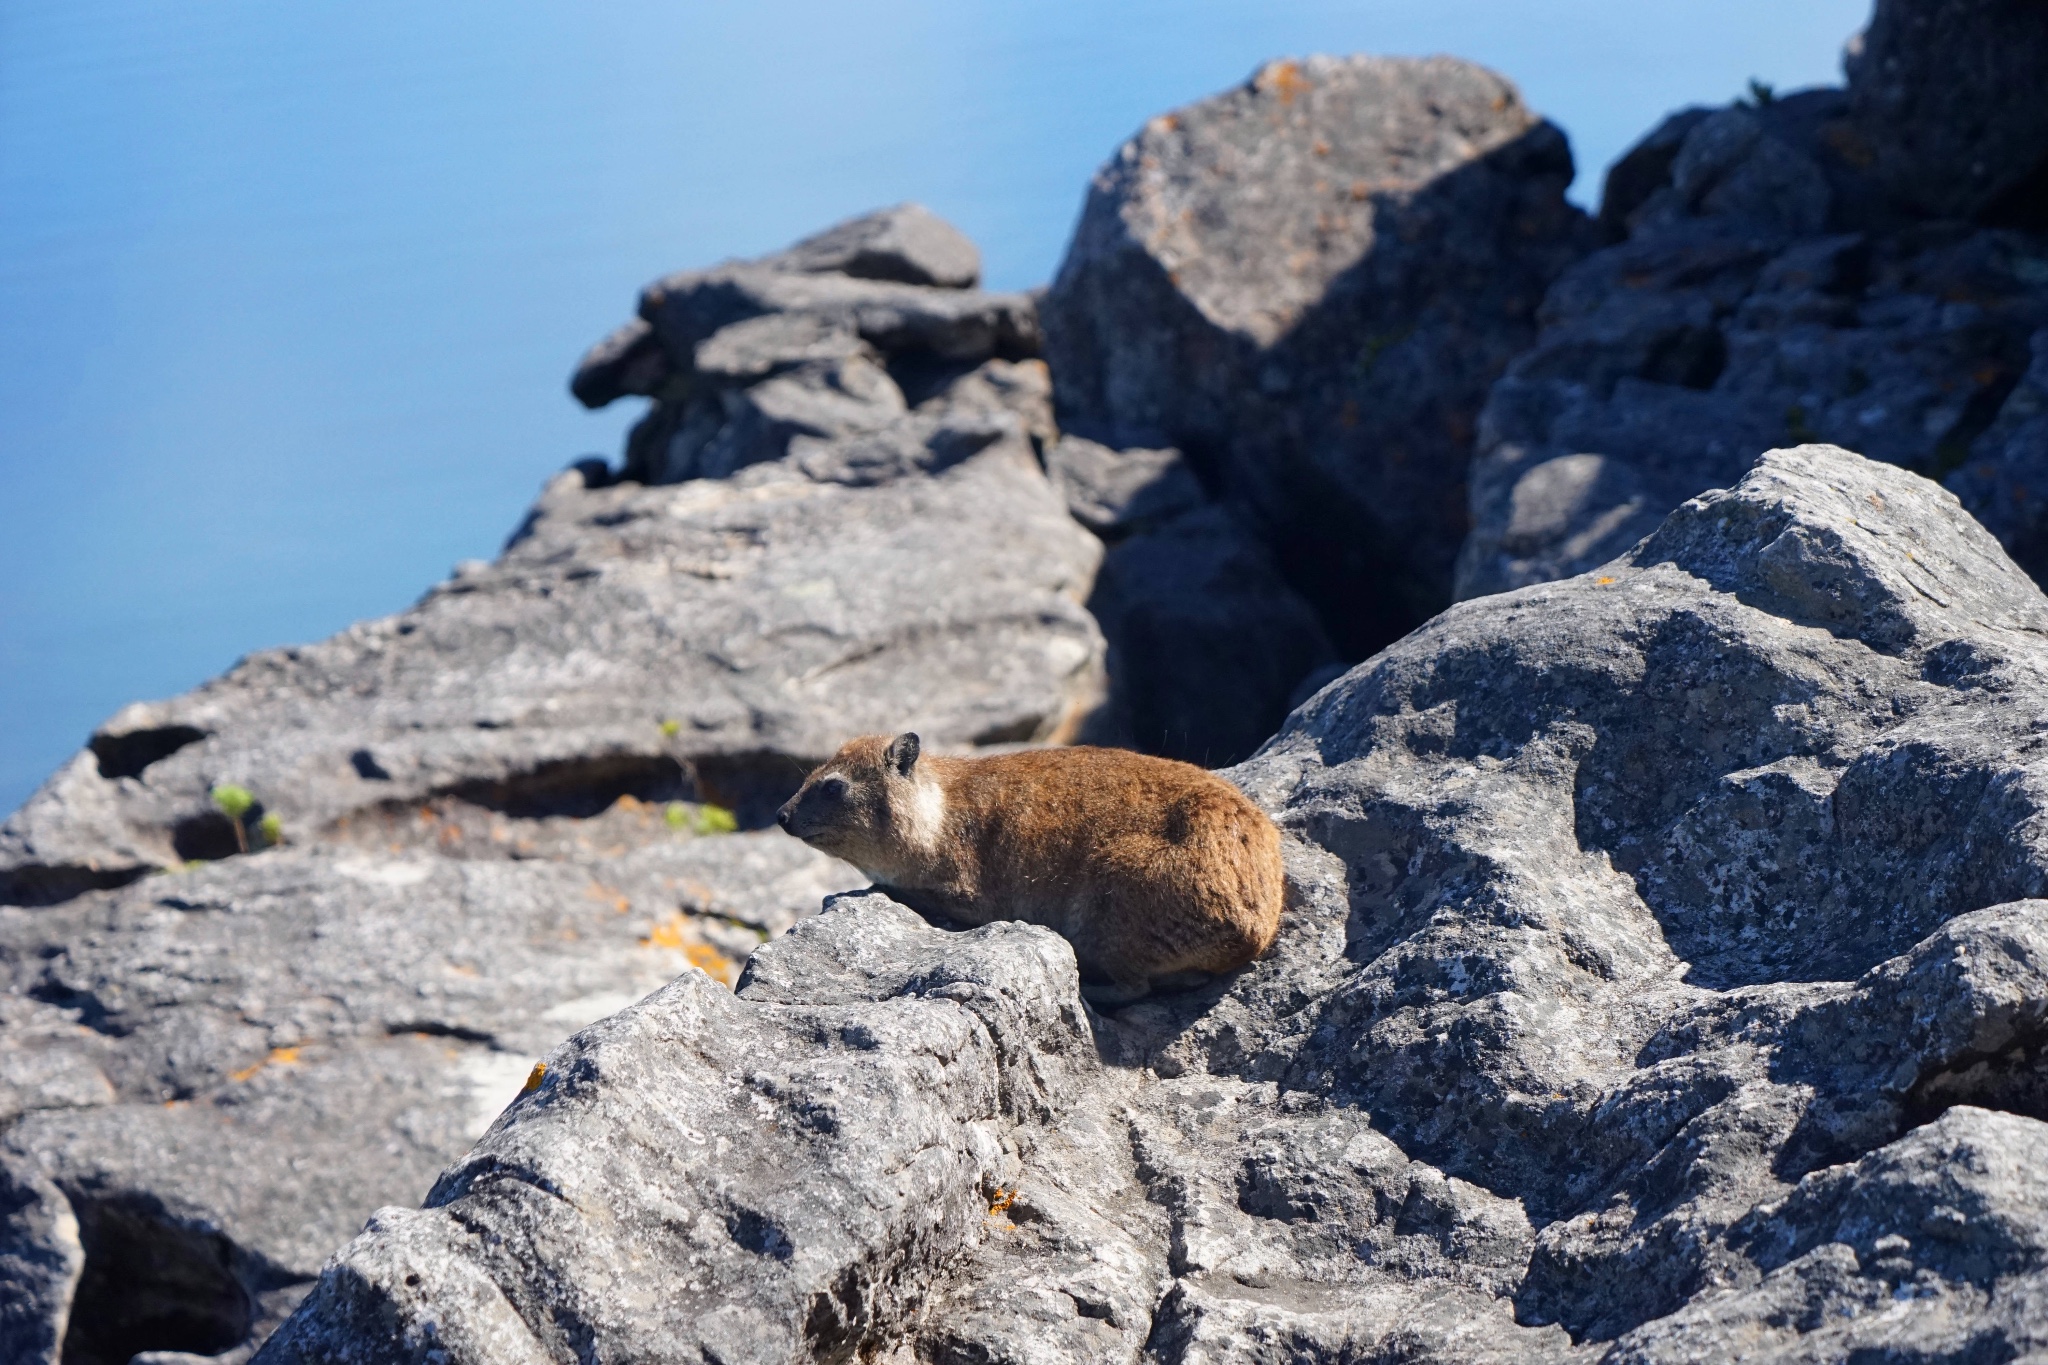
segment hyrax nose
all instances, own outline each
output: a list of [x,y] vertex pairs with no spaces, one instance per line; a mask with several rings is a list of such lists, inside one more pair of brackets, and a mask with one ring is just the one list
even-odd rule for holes
[[776,817],[777,823],[785,832],[789,830],[792,818],[792,809],[793,803],[788,803],[779,808]]

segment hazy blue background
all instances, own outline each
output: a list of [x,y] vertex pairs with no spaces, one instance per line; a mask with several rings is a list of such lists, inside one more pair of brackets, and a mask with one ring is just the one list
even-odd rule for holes
[[1868,0],[1007,0],[748,0],[744,3],[331,0],[0,1],[0,813],[10,809],[119,704],[187,689],[252,648],[324,636],[356,618],[401,609],[459,558],[491,555],[546,475],[585,452],[615,455],[634,403],[587,415],[566,396],[565,379],[583,347],[629,315],[637,287],[663,271],[764,250],[870,206],[917,198],[965,228],[983,247],[991,284],[1019,288],[1050,277],[1094,166],[1148,116],[1240,81],[1265,57],[1312,52],[1459,53],[1502,70],[1571,134],[1589,204],[1605,165],[1671,107],[1731,99],[1755,76],[1785,89],[1836,80],[1841,43],[1865,18]]

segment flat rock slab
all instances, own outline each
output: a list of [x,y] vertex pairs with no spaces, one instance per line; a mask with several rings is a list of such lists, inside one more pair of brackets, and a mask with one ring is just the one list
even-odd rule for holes
[[192,859],[235,854],[234,830],[207,800],[216,784],[237,783],[281,821],[286,841],[413,839],[385,831],[436,810],[450,839],[481,855],[521,856],[520,843],[549,840],[549,818],[598,816],[617,800],[717,802],[759,826],[819,758],[856,733],[914,728],[939,746],[1070,736],[1101,694],[1103,641],[1084,607],[1102,550],[1070,517],[1015,426],[995,425],[936,476],[888,465],[870,482],[835,482],[859,450],[818,449],[819,480],[779,465],[730,481],[591,489],[573,472],[552,482],[498,562],[467,566],[404,614],[360,624],[318,645],[262,652],[184,697],[127,708],[0,829],[0,901],[43,903]]

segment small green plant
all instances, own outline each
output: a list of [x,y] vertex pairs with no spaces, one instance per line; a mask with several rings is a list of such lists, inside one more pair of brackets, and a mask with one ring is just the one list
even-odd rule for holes
[[210,798],[215,807],[228,818],[234,833],[239,851],[246,854],[249,850],[244,818],[254,804],[254,797],[247,788],[233,784],[217,784],[210,790]]
[[659,726],[660,732],[664,738],[673,739],[680,733],[681,724],[677,719],[669,718],[661,721]]
[[1774,103],[1776,97],[1774,87],[1769,83],[1752,76],[1747,83],[1747,103],[1757,108],[1767,107]]
[[283,826],[281,818],[278,814],[273,812],[264,814],[259,823],[258,828],[266,847],[280,846],[284,841]]
[[728,809],[709,803],[692,807],[688,802],[669,802],[664,811],[664,821],[670,829],[679,833],[685,831],[701,836],[736,832],[738,827],[736,816]]
[[700,835],[722,834],[736,832],[738,828],[736,816],[728,809],[712,804],[705,804],[698,807],[693,827],[694,832]]

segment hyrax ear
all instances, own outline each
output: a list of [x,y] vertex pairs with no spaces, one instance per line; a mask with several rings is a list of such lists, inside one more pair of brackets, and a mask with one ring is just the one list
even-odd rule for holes
[[892,740],[885,751],[886,761],[895,772],[905,776],[910,774],[920,755],[920,739],[916,733],[906,732]]

